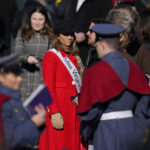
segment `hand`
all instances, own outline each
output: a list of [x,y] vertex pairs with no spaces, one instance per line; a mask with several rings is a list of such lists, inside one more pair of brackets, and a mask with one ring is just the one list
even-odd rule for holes
[[33,56],[30,56],[27,58],[27,62],[30,64],[36,64],[40,62]]
[[76,42],[80,43],[84,41],[85,39],[85,34],[82,32],[78,32],[80,33],[75,33]]
[[62,113],[56,113],[51,115],[51,120],[53,128],[58,129],[63,129],[64,124],[62,115],[60,114]]
[[73,99],[73,102],[77,107],[78,103],[78,96],[77,96]]
[[35,106],[35,110],[37,114],[33,115],[31,118],[31,119],[36,126],[38,127],[42,126],[45,122],[46,116],[46,111],[43,105],[42,104],[38,104],[40,105]]

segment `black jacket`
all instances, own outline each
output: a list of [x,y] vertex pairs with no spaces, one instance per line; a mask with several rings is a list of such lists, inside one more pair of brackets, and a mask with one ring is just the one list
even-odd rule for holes
[[1,21],[3,25],[1,26],[2,30],[1,28],[0,30],[4,31],[2,36],[1,38],[5,41],[9,48],[10,48],[10,36],[12,29],[11,30],[13,20],[18,8],[17,9],[17,5],[16,0],[1,0],[0,3],[0,15]]
[[82,5],[78,12],[76,12],[76,10],[77,0],[70,0],[67,7],[66,8],[64,19],[67,20],[71,20],[75,22],[76,26],[77,33],[78,32],[87,32],[87,30],[89,26],[92,19],[97,18],[105,18],[107,15],[109,10],[113,7],[111,1],[112,0],[86,0]]

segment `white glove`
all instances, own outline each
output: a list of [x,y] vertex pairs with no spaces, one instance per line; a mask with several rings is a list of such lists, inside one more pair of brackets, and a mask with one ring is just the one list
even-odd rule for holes
[[62,117],[61,113],[56,113],[51,115],[51,120],[53,128],[58,129],[63,129],[64,125],[63,117]]

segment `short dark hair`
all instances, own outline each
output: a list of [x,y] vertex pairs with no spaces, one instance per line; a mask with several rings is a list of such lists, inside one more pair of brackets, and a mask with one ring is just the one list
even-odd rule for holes
[[104,40],[108,45],[109,47],[115,50],[119,50],[120,48],[120,40],[118,39],[113,39],[111,40]]

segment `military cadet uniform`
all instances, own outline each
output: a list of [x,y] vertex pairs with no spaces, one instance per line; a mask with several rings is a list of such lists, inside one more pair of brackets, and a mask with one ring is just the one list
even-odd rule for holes
[[[82,130],[85,139],[89,139],[93,135],[94,150],[141,150],[144,133],[145,128],[148,126],[148,119],[144,116],[150,116],[149,106],[150,94],[150,88],[144,74],[138,66],[130,62],[122,56],[120,52],[116,50],[108,53],[102,57],[102,61],[87,69],[84,74],[82,88],[81,87],[80,100],[77,109],[78,114],[84,123]],[[119,26],[107,24],[98,24],[93,26],[92,30],[98,34],[102,38],[99,40],[106,40],[118,38],[121,31],[122,31]],[[104,43],[107,44],[107,41]]]
[[[4,134],[4,142],[6,147],[9,148],[16,150],[30,150],[39,148],[37,146],[39,139],[41,130],[37,128],[33,122],[31,121],[29,116],[24,109],[22,105],[19,93],[19,91],[9,88],[1,84],[0,85],[0,94],[4,95],[9,96],[9,100],[6,101],[2,104],[1,109],[2,110],[0,115],[2,118],[2,122]],[[11,72],[15,74],[18,74],[18,70],[20,72],[21,70],[17,63],[16,59],[17,55],[7,56],[4,58],[0,59],[0,68],[1,70],[5,69],[4,63],[5,64],[8,72]],[[1,102],[1,98],[0,100]]]

